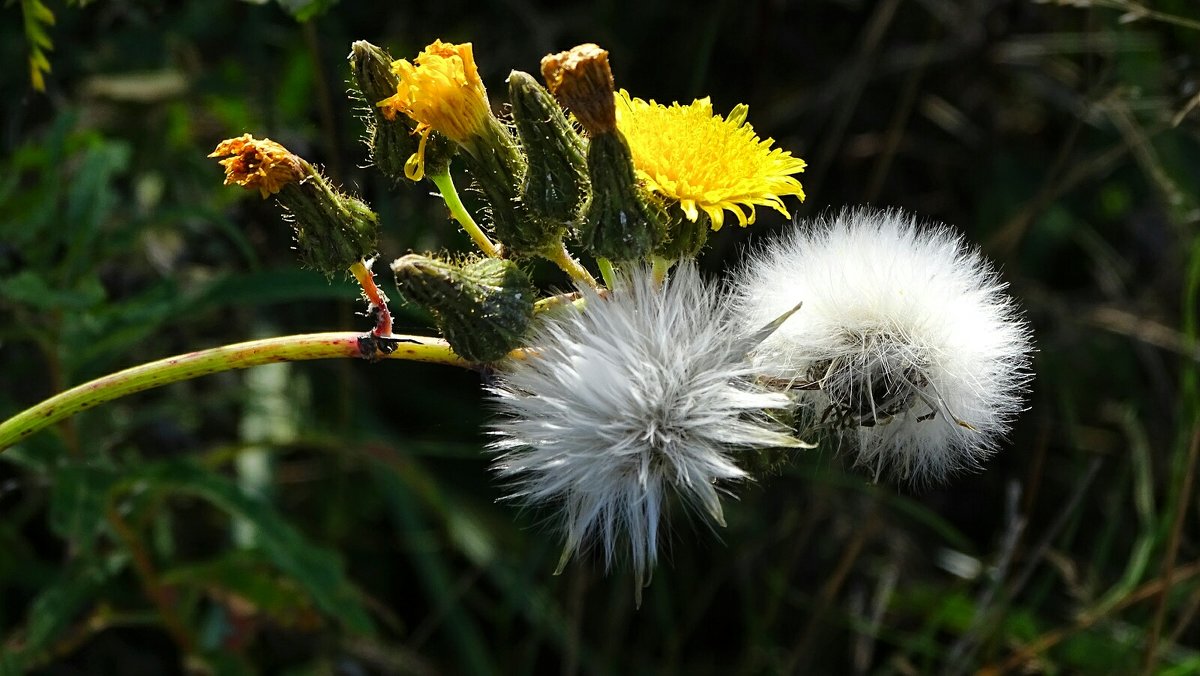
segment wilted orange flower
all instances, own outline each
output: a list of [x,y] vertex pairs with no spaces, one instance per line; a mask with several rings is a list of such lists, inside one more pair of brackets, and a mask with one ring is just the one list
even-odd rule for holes
[[237,184],[249,189],[257,189],[264,198],[281,190],[283,186],[303,179],[305,174],[301,160],[281,145],[269,139],[255,139],[249,133],[237,138],[223,140],[208,157],[225,157],[218,162],[224,166],[226,174],[225,185]]

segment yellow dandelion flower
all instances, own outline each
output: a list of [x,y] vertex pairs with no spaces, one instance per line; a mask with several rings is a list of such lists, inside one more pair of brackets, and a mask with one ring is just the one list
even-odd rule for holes
[[725,118],[713,114],[711,102],[707,97],[685,106],[677,103],[667,106],[630,97],[624,89],[617,93],[617,126],[627,140],[638,175],[650,189],[678,202],[685,216],[694,223],[702,210],[710,217],[713,231],[723,226],[725,209],[734,213],[743,227],[755,221],[755,205],[766,205],[790,217],[782,198],[792,194],[804,201],[802,185],[792,174],[802,172],[807,163],[788,152],[771,148],[774,139],[761,140],[746,121],[747,106],[739,105]]
[[256,139],[248,133],[240,137],[222,141],[208,157],[225,157],[218,162],[225,168],[226,176],[224,184],[228,185],[237,184],[249,189],[258,189],[265,200],[268,195],[278,193],[285,185],[302,180],[305,174],[301,160],[280,144],[269,139]]
[[399,78],[396,94],[377,103],[386,118],[394,119],[397,113],[404,113],[419,124],[414,131],[422,136],[418,148],[406,166],[406,176],[417,181],[423,175],[425,146],[430,131],[435,130],[461,144],[483,133],[490,113],[487,95],[474,61],[471,43],[451,44],[435,40],[411,62],[402,59],[392,63],[392,70]]

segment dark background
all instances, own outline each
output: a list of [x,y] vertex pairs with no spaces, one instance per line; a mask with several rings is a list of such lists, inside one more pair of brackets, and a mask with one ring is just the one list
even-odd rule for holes
[[[785,673],[1191,673],[1200,668],[1199,504],[1188,478],[1189,443],[1200,433],[1197,198],[1200,11],[1192,2],[951,0],[542,3],[500,1],[423,3],[44,0],[56,17],[45,93],[30,88],[23,0],[0,7],[0,417],[88,379],[151,359],[256,337],[366,327],[351,284],[300,269],[274,203],[222,185],[220,168],[206,156],[219,140],[248,132],[280,141],[373,205],[384,223],[383,256],[469,247],[426,184],[394,186],[370,169],[347,85],[349,43],[365,38],[409,59],[431,40],[470,41],[495,105],[510,68],[536,73],[541,56],[590,40],[608,49],[618,86],[661,103],[710,95],[719,114],[747,102],[755,129],[809,162],[799,219],[848,205],[897,206],[958,227],[996,262],[1029,316],[1038,343],[1029,408],[986,471],[928,490],[878,484],[822,448],[740,492],[718,537],[676,511],[663,561],[637,610],[631,574],[587,555],[552,577],[561,544],[540,513],[501,503],[482,450],[487,409],[476,372],[407,363],[311,362],[210,376],[122,399],[39,434],[0,457],[0,672],[83,673]],[[783,228],[785,218],[763,209],[756,225],[715,234],[702,263],[713,274],[735,262],[747,242]],[[398,306],[398,331],[429,333],[427,318]],[[538,268],[546,289],[567,284],[555,270]]]

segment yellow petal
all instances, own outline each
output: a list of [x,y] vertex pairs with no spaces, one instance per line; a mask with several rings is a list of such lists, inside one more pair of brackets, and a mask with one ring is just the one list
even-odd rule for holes
[[668,106],[631,97],[623,90],[617,93],[618,127],[629,144],[635,167],[648,188],[671,200],[677,200],[686,217],[694,221],[700,208],[710,215],[713,230],[723,225],[723,210],[733,211],[742,226],[755,222],[754,204],[767,204],[785,213],[782,198],[790,195],[804,201],[802,184],[792,175],[804,171],[805,162],[788,152],[772,147],[773,139],[761,140],[746,121],[748,106],[738,105],[725,118],[713,114],[711,101],[707,98],[699,99],[688,105],[674,104]]

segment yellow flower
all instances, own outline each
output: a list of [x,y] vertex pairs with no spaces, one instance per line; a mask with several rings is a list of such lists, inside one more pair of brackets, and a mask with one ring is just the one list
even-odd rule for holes
[[790,217],[781,198],[791,194],[804,200],[802,185],[791,175],[802,171],[807,163],[786,151],[771,148],[774,139],[760,140],[746,120],[747,106],[739,105],[725,118],[713,114],[710,99],[706,97],[686,106],[677,103],[667,106],[630,97],[624,89],[617,94],[617,126],[627,140],[638,175],[650,189],[678,202],[685,216],[694,223],[702,210],[711,218],[713,231],[723,226],[724,210],[733,211],[742,227],[755,221],[755,205],[766,205]]
[[224,166],[226,174],[225,185],[237,184],[250,189],[258,189],[263,198],[280,191],[284,185],[302,180],[305,175],[301,160],[280,144],[269,139],[255,139],[248,133],[240,137],[222,141],[208,157],[226,157],[218,162]]
[[377,103],[387,119],[394,119],[397,113],[404,113],[418,123],[415,132],[422,136],[418,149],[406,166],[406,173],[411,180],[419,180],[423,172],[425,146],[429,133],[435,130],[461,144],[483,133],[490,113],[486,92],[474,61],[471,43],[451,44],[435,40],[411,62],[402,59],[392,63],[392,69],[399,79],[396,94]]

